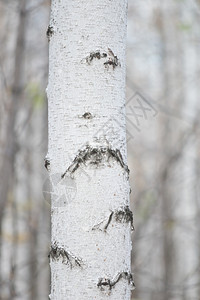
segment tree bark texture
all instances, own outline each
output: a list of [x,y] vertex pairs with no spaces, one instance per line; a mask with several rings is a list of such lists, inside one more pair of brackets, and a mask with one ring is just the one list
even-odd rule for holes
[[131,239],[130,231],[133,226],[132,213],[129,208],[129,188],[126,145],[125,106],[125,74],[126,70],[125,59],[127,15],[127,0],[83,1],[64,1],[52,0],[51,17],[47,33],[50,44],[49,49],[49,80],[47,89],[48,103],[49,134],[48,153],[44,163],[49,171],[52,185],[51,203],[52,232],[50,253],[51,277],[51,291],[50,300],[74,299],[91,300],[95,299],[130,300],[131,289],[134,285],[130,269]]

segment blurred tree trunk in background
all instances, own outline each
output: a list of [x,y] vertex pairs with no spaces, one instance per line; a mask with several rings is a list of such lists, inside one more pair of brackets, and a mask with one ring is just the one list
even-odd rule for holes
[[196,239],[199,233],[196,213],[198,212],[199,202],[199,195],[194,192],[194,182],[198,182],[193,165],[198,163],[193,161],[196,156],[195,152],[198,133],[199,103],[198,99],[199,91],[199,61],[196,54],[199,50],[199,15],[200,11],[199,2],[195,1],[175,1],[159,2],[151,1],[129,2],[129,20],[128,75],[135,89],[141,93],[147,101],[158,109],[158,117],[151,121],[147,114],[148,129],[142,129],[129,146],[129,153],[135,153],[132,157],[135,181],[135,194],[133,198],[135,204],[136,232],[134,236],[134,268],[136,284],[135,299],[149,300],[172,299],[180,300],[189,299],[199,299],[199,263],[199,244]]
[[41,91],[46,87],[48,64],[46,30],[49,8],[49,1],[26,1],[22,0],[16,1],[9,1],[0,1],[1,30],[0,39],[1,48],[0,59],[1,99],[0,114],[1,151],[0,164],[1,172],[0,189],[1,243],[0,248],[1,252],[0,285],[0,299],[46,299],[49,294],[49,270],[47,253],[49,245],[49,204],[45,202],[42,193],[42,186],[44,179],[43,157],[47,147],[47,111],[44,97]]
[[[6,105],[7,110],[6,131],[5,137],[6,135],[5,143],[3,146],[3,156],[1,168],[1,178],[0,193],[1,197],[0,204],[0,238],[2,241],[2,225],[4,212],[6,203],[9,197],[12,202],[13,220],[14,239],[16,244],[13,248],[13,254],[12,252],[10,275],[12,279],[10,283],[10,297],[14,298],[15,294],[15,272],[16,270],[15,259],[17,255],[17,229],[16,225],[17,219],[17,210],[16,206],[15,199],[13,192],[15,173],[15,159],[18,149],[18,144],[16,132],[16,120],[22,100],[24,89],[24,49],[25,39],[26,17],[26,0],[19,1],[19,8],[18,6],[19,14],[18,27],[16,37],[16,41],[14,61],[13,76],[13,82],[9,92],[10,94],[10,101]],[[2,258],[0,254],[0,274],[2,274],[2,267],[1,269],[2,262]],[[2,243],[0,241],[0,252],[2,248]],[[2,278],[0,278],[1,282],[2,285]]]
[[[174,131],[174,126],[176,126],[176,121],[169,119],[168,116],[162,114],[160,117],[160,157],[160,172],[158,173],[159,191],[159,198],[161,202],[162,237],[163,249],[163,284],[164,288],[163,295],[163,300],[167,300],[171,298],[171,290],[176,283],[178,266],[177,266],[175,238],[175,200],[177,196],[177,192],[174,188],[176,181],[172,186],[171,179],[172,173],[184,148],[179,149],[179,144],[177,148],[176,141],[180,138],[180,134],[179,130]],[[160,9],[160,35],[162,43],[162,47],[163,51],[162,56],[163,62],[162,60],[163,85],[163,97],[162,102],[167,104],[169,108],[172,107],[175,111],[180,111],[184,102],[184,98],[182,92],[177,94],[173,92],[182,85],[182,66],[183,66],[179,36],[177,31],[175,28],[177,17],[180,13],[178,8],[163,2]]]
[[0,220],[2,220],[4,210],[7,199],[10,186],[14,177],[14,166],[15,158],[17,151],[17,143],[15,131],[15,126],[16,116],[23,96],[24,86],[24,72],[23,68],[24,64],[24,51],[25,33],[26,11],[25,13],[26,0],[22,0],[24,1],[20,1],[19,12],[19,21],[16,40],[15,55],[14,59],[13,82],[12,86],[10,90],[10,103],[6,103],[8,113],[6,131],[6,138],[4,148],[4,157],[1,168],[2,168],[3,172],[1,172],[1,191],[0,214]]

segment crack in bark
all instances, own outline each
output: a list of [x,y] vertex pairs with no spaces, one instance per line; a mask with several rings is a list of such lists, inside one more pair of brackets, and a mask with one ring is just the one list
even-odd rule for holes
[[56,241],[51,247],[48,257],[52,259],[53,261],[57,261],[60,259],[62,259],[62,263],[70,266],[70,268],[72,268],[76,266],[81,267],[82,267],[82,260],[63,248],[57,246]]
[[110,216],[109,217],[108,221],[104,228],[104,231],[106,231],[112,219],[114,212],[111,212]]
[[70,175],[74,175],[73,174],[80,166],[82,164],[86,165],[87,162],[91,165],[96,166],[98,167],[103,161],[109,162],[111,158],[117,161],[125,171],[129,174],[129,170],[127,165],[124,163],[120,150],[116,149],[116,150],[112,149],[109,147],[92,147],[88,145],[87,144],[86,149],[82,150],[80,150],[78,154],[75,158],[72,163],[68,168],[61,176],[61,178],[65,178],[63,177],[68,173],[70,173]]
[[134,283],[132,274],[129,272],[124,271],[124,272],[119,273],[116,275],[114,279],[104,278],[100,278],[97,284],[97,287],[100,288],[101,291],[105,291],[107,287],[109,291],[122,279],[124,279],[128,281],[128,283],[131,287],[133,289],[135,288],[135,284]]

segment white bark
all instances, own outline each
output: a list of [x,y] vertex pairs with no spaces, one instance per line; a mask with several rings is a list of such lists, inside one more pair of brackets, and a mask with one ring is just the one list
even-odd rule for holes
[[51,276],[51,292],[50,299],[54,300],[79,299],[85,300],[92,299],[107,299],[130,300],[130,291],[133,284],[130,269],[131,238],[130,234],[132,215],[128,208],[129,204],[129,190],[126,147],[125,114],[125,57],[127,6],[127,0],[94,0],[88,2],[84,0],[71,1],[53,0],[50,25],[47,32],[50,41],[49,66],[49,83],[47,89],[49,112],[49,146],[46,164],[49,162],[50,177],[55,188],[52,194],[52,242],[50,254]]

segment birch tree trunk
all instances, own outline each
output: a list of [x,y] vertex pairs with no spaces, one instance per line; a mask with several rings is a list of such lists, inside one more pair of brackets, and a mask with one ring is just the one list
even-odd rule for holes
[[47,33],[50,42],[49,53],[49,81],[47,89],[49,117],[49,138],[48,153],[44,163],[49,172],[52,186],[51,204],[52,231],[50,256],[51,274],[51,292],[50,299],[54,300],[71,299],[94,300],[106,299],[121,300],[130,299],[131,289],[134,285],[130,269],[131,240],[130,231],[133,226],[132,213],[129,208],[129,190],[126,144],[125,115],[125,54],[127,11],[127,0],[112,1],[108,0],[99,1],[95,0],[88,2],[84,0],[70,1],[64,1],[52,0],[51,18]]

